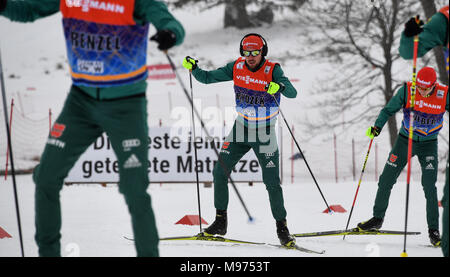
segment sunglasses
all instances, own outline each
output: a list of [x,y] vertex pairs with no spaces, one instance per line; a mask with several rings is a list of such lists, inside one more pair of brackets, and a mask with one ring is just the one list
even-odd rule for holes
[[250,55],[254,57],[259,55],[260,53],[261,55],[261,50],[257,50],[249,51],[244,50],[243,53],[243,54],[245,57],[249,57]]

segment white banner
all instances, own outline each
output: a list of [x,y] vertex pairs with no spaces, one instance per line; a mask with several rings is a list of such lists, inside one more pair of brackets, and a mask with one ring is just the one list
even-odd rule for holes
[[[190,139],[182,139],[178,136],[170,133],[174,131],[169,127],[153,127],[148,129],[150,135],[148,140],[149,150],[149,161],[148,172],[151,183],[160,182],[196,182],[196,175],[194,169],[194,164],[195,158],[193,146]],[[67,183],[115,183],[119,181],[118,171],[119,167],[117,159],[113,151],[109,140],[104,133],[86,151],[79,159],[69,173],[65,181]],[[217,164],[217,156],[213,148],[211,141],[206,141],[204,137],[200,137],[201,131],[197,131],[197,138],[195,143],[197,147],[199,178],[200,182],[213,182],[213,169],[216,162]],[[262,182],[262,172],[254,152],[250,150],[236,165],[231,176],[234,182]],[[221,151],[223,138],[214,140],[217,151]]]

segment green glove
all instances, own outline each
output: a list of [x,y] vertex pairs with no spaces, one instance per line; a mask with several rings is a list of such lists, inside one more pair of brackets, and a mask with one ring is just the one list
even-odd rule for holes
[[379,127],[373,126],[372,126],[368,128],[366,132],[366,136],[367,136],[371,139],[372,139],[380,134],[381,131]]
[[188,56],[187,55],[183,61],[183,67],[189,70],[193,70],[197,68],[197,66],[198,60],[196,60]]
[[266,87],[266,91],[271,95],[273,95],[279,91],[280,87],[280,85],[278,83],[274,82],[270,82]]

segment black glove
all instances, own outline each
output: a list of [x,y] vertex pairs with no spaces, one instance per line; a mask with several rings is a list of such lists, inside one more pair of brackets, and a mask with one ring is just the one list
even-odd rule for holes
[[158,42],[158,49],[161,50],[166,50],[174,46],[176,42],[176,36],[172,31],[168,30],[160,30],[149,39]]
[[0,0],[0,11],[1,13],[4,9],[5,11],[7,0]]
[[406,37],[411,37],[417,35],[423,31],[422,25],[423,27],[424,23],[423,21],[419,19],[419,15],[415,16],[417,17],[413,17],[405,24],[404,33]]

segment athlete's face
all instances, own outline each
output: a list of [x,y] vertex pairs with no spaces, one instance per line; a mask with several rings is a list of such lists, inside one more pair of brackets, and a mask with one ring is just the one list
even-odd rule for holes
[[262,56],[260,52],[257,56],[250,55],[245,57],[246,62],[249,67],[249,68],[253,69],[257,67],[260,63],[262,59]]
[[419,86],[417,86],[417,90],[421,95],[423,97],[428,97],[432,92],[435,86],[433,85],[432,87],[428,88],[423,88]]

